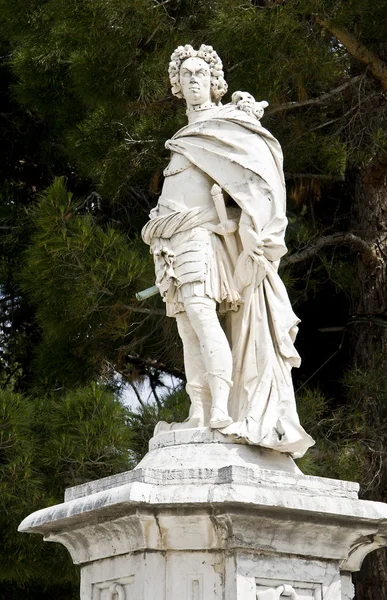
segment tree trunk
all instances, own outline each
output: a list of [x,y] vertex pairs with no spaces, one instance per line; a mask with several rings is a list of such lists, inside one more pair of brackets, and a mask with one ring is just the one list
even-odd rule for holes
[[[353,293],[353,360],[354,366],[368,373],[380,373],[382,364],[387,373],[386,267],[387,193],[385,178],[381,181],[370,181],[370,177],[364,178],[357,172],[352,179],[352,231],[373,246],[375,250],[373,258],[363,256],[359,261],[357,269],[357,285]],[[373,471],[368,479],[376,478],[363,497],[372,500],[387,502],[387,437],[385,433],[385,408],[375,392],[371,391],[363,400],[363,406],[372,437],[369,454],[369,468]],[[361,571],[354,576],[356,600],[387,600],[387,551],[383,549],[370,554],[364,562]],[[375,452],[379,458],[379,462],[375,461]]]

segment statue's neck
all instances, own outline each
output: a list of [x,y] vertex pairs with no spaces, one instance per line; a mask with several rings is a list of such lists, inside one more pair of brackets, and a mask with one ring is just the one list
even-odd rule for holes
[[188,107],[186,112],[188,119],[188,123],[190,124],[201,120],[205,120],[211,117],[213,113],[219,108],[213,102],[209,101],[200,105],[192,106]]

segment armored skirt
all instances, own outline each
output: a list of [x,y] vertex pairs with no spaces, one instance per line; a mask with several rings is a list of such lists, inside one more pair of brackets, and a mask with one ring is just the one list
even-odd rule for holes
[[155,262],[156,282],[166,304],[166,314],[171,317],[184,310],[184,300],[194,296],[203,297],[208,297],[216,301],[219,306],[219,311],[236,310],[240,304],[240,297],[235,287],[230,259],[223,241],[220,236],[203,226],[193,228],[188,231],[177,233],[168,238],[159,238],[151,245]]

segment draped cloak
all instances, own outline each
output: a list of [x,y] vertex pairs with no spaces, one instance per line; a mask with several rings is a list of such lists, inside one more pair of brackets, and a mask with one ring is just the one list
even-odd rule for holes
[[315,442],[301,427],[297,413],[290,369],[299,366],[300,358],[294,346],[299,320],[293,311],[284,285],[277,272],[279,260],[287,251],[284,241],[286,225],[286,197],[281,146],[276,139],[254,118],[232,105],[224,105],[206,120],[189,124],[178,131],[166,144],[167,149],[182,155],[205,173],[231,197],[251,222],[263,245],[263,258],[257,263],[244,250],[240,253],[234,275],[243,302],[238,311],[228,313],[231,320],[231,344],[233,359],[233,383],[229,403],[229,410],[234,422],[221,430],[223,435],[229,435],[249,443],[292,454],[297,459]]

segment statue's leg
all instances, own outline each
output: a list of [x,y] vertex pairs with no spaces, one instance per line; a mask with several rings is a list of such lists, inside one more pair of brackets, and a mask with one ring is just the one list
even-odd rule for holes
[[228,341],[217,316],[215,301],[209,298],[192,296],[184,301],[184,307],[190,323],[199,341],[201,356],[203,361],[212,398],[212,404],[210,425],[214,428],[222,428],[232,423],[228,413],[228,399],[232,382],[232,354]]
[[208,383],[205,377],[205,369],[202,358],[199,340],[185,312],[176,313],[176,320],[179,334],[183,344],[185,370],[187,382],[186,389],[191,401],[191,407],[188,420],[184,424],[184,428],[209,426],[211,403],[211,394]]

